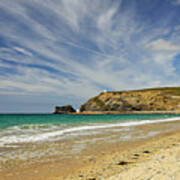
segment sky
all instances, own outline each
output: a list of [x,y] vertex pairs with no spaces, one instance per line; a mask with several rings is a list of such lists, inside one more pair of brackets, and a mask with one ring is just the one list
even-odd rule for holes
[[27,0],[0,0],[0,113],[27,112],[53,112],[54,106],[72,104],[76,109],[91,97],[95,96],[104,90],[111,91],[115,91],[167,86],[180,86],[180,0]]

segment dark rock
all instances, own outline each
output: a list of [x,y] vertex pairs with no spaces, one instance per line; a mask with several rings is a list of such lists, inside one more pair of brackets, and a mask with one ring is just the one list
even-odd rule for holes
[[58,114],[66,114],[76,112],[76,110],[70,105],[66,105],[68,106],[56,106],[55,108],[55,112],[53,113]]
[[142,152],[146,154],[150,153],[151,152],[147,150],[145,151]]
[[117,164],[119,165],[123,165],[122,166],[129,164],[130,163],[125,161],[121,161]]
[[134,154],[134,156],[138,157],[140,155],[138,154]]

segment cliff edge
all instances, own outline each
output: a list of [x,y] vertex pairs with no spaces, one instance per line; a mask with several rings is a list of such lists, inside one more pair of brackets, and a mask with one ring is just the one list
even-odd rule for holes
[[143,111],[180,111],[180,87],[169,87],[165,88],[146,89],[142,90],[127,91],[113,92],[105,92],[101,93],[97,96],[92,98],[82,105],[80,109],[81,112],[100,112],[113,111],[122,112]]

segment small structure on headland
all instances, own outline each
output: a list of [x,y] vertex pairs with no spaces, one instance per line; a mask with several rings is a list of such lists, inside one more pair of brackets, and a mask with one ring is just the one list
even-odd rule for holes
[[80,106],[80,112],[76,111],[71,105],[65,106],[56,107],[55,112],[57,114],[143,114],[155,113],[166,114],[180,114],[180,87],[166,87],[162,88],[163,87],[159,88],[145,89],[126,91],[109,91],[105,92],[105,91],[94,97],[88,100],[87,102]]
[[86,113],[87,112],[98,113],[102,112],[103,113],[116,113],[114,112],[121,113],[131,113],[154,112],[175,113],[180,112],[180,87],[165,87],[163,88],[159,88],[145,89],[126,91],[113,91],[103,92],[96,96],[90,99],[80,107],[80,112]]
[[71,105],[67,105],[65,106],[57,106],[56,105],[54,114],[64,114],[75,113],[76,111]]

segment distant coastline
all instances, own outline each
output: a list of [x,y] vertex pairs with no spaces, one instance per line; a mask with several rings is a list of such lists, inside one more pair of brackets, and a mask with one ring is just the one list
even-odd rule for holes
[[54,113],[57,114],[180,114],[180,87],[166,87],[162,88],[145,89],[139,90],[123,91],[111,92],[113,91],[107,92],[102,92],[98,95],[89,99],[87,102],[81,105],[79,112],[76,111],[71,105],[61,106],[56,106],[55,109]]

